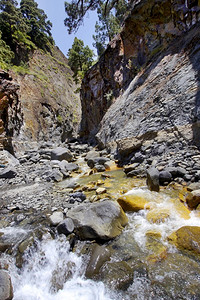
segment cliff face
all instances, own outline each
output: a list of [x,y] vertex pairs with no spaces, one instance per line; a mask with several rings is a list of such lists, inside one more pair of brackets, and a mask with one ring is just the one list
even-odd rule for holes
[[20,143],[47,141],[52,141],[58,143],[69,139],[77,135],[78,126],[80,122],[81,109],[79,95],[75,92],[77,87],[74,83],[72,76],[72,72],[69,67],[67,59],[60,50],[55,47],[52,55],[46,54],[39,50],[35,51],[29,62],[29,68],[25,70],[18,68],[17,71],[12,71],[11,75],[20,86],[19,93],[19,97],[22,109],[23,117],[23,124],[20,131],[20,134],[17,139],[20,148]]
[[[81,135],[92,138],[96,137],[100,144],[122,152],[125,141],[129,144],[130,151],[140,148],[142,144],[154,141],[156,137],[165,141],[171,136],[179,143],[198,143],[199,97],[200,47],[199,33],[200,29],[198,21],[200,14],[200,1],[158,1],[147,1],[141,0],[134,2],[134,6],[130,15],[126,20],[122,32],[110,44],[98,63],[87,73],[82,86],[81,98],[82,102],[82,112]],[[182,144],[176,146],[180,148]]]
[[12,140],[13,134],[19,134],[20,130],[23,120],[23,115],[21,109],[21,105],[18,96],[19,85],[15,83],[7,72],[0,70],[0,148],[6,149],[13,153]]

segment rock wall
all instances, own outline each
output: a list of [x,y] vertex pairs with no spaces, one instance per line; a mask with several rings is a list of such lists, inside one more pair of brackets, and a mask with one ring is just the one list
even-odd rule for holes
[[22,125],[23,119],[23,115],[21,109],[21,105],[18,96],[19,85],[13,81],[12,77],[6,72],[0,69],[0,149],[6,149],[12,153],[13,153],[12,141],[13,135],[18,134]]
[[50,141],[59,144],[59,143],[77,136],[78,126],[80,122],[81,112],[81,108],[79,94],[76,93],[77,87],[74,83],[72,76],[72,72],[68,65],[67,59],[56,46],[53,50],[51,55],[39,50],[35,51],[29,62],[28,68],[24,67],[13,68],[11,74],[14,79],[19,85],[19,96],[23,118],[23,123],[19,134],[15,136],[15,144],[16,150],[25,147],[23,146],[30,147],[31,143],[45,142]]
[[86,75],[83,82],[81,94],[82,108],[82,118],[80,134],[92,140],[97,139],[99,144],[117,150],[121,155],[130,153],[142,147],[145,142],[147,147],[156,138],[161,139],[166,143],[176,139],[178,149],[185,144],[192,143],[199,144],[198,140],[199,136],[198,123],[199,117],[199,33],[200,1],[185,1],[181,0],[173,1],[165,0],[147,1],[134,1],[132,12],[126,20],[122,32],[108,45],[107,49],[99,61]]

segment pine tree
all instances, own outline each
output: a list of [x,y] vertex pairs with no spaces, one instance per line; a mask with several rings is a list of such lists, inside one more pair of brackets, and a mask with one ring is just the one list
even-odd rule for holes
[[68,54],[69,65],[74,73],[74,77],[76,82],[80,81],[84,76],[85,72],[92,66],[93,62],[94,53],[93,52],[88,46],[84,46],[84,42],[81,40],[75,37],[73,44],[71,49],[69,49]]
[[22,0],[20,4],[20,9],[25,20],[29,28],[28,34],[31,38],[31,40],[36,46],[45,50],[50,50],[51,46],[54,42],[51,33],[52,24],[48,19],[47,21],[47,16],[43,10],[38,8],[38,4],[33,0]]

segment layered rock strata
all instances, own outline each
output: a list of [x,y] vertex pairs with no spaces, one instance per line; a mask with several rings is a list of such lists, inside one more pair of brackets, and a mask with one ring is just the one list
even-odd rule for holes
[[200,118],[199,111],[199,93],[200,71],[199,63],[200,59],[200,41],[199,36],[200,26],[198,21],[200,8],[198,1],[166,1],[135,1],[132,12],[125,22],[122,32],[109,44],[107,49],[96,65],[87,73],[82,86],[82,113],[81,134],[94,140],[94,136],[99,144],[109,148],[121,158],[133,155],[139,151],[146,157],[165,154],[171,151],[177,152],[189,145],[199,147],[199,122]]

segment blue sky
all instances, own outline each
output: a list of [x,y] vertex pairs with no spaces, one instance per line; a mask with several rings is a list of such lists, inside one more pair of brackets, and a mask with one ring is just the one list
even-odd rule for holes
[[38,3],[38,7],[44,10],[47,15],[49,20],[51,21],[53,25],[52,30],[52,34],[56,44],[65,55],[67,55],[68,49],[73,45],[74,36],[84,41],[84,44],[89,46],[90,48],[94,50],[92,45],[93,41],[92,34],[94,34],[94,29],[95,23],[97,19],[97,15],[96,12],[91,12],[85,17],[83,26],[81,26],[77,33],[69,35],[67,29],[64,25],[64,20],[66,16],[64,5],[65,0],[34,0]]

